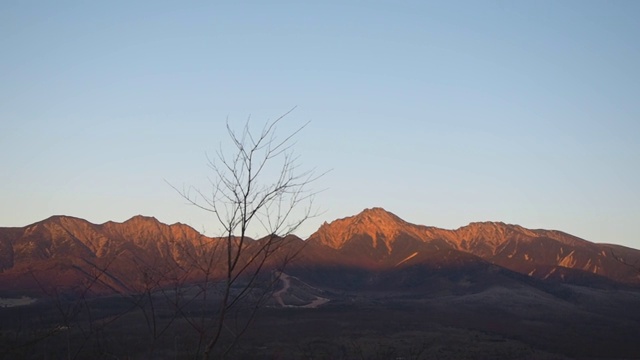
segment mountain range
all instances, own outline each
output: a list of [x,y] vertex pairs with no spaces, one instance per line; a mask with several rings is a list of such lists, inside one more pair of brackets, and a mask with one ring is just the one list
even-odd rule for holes
[[[380,208],[372,208],[355,215],[324,224],[305,241],[292,235],[285,245],[297,254],[287,267],[287,272],[311,284],[348,289],[409,289],[432,288],[437,281],[425,282],[435,274],[455,273],[459,276],[478,276],[477,282],[490,282],[502,277],[518,282],[534,281],[583,285],[602,288],[613,287],[636,287],[640,285],[640,251],[614,244],[597,244],[557,230],[530,229],[500,222],[478,222],[452,230],[408,223],[392,213]],[[175,269],[184,269],[202,260],[201,255],[225,245],[221,239],[208,237],[183,224],[166,225],[152,217],[136,216],[122,223],[93,224],[83,219],[65,216],[55,216],[22,228],[0,228],[0,288],[4,292],[36,295],[53,290],[92,288],[91,293],[138,292],[151,282],[159,284],[165,279],[180,277],[182,282],[199,281],[203,274],[193,270],[177,274]],[[259,244],[261,240],[249,240],[248,251]]]
[[[530,229],[500,222],[477,222],[452,230],[409,223],[379,207],[324,224],[306,240],[294,236],[247,239],[238,267],[256,270],[247,264],[270,245],[262,273],[246,295],[257,303],[240,304],[225,326],[231,326],[229,334],[237,333],[236,322],[249,316],[247,310],[261,304],[260,315],[255,318],[234,358],[310,358],[309,354],[324,354],[324,358],[523,359],[629,359],[640,353],[640,250],[611,244],[597,244],[557,230]],[[101,353],[123,358],[191,358],[199,340],[199,324],[211,317],[219,299],[217,281],[225,276],[228,238],[206,237],[185,224],[164,224],[152,217],[136,216],[124,222],[97,224],[69,216],[54,216],[22,228],[0,228],[0,354],[12,354],[5,358],[39,358],[58,353],[58,357],[99,358]],[[240,294],[248,283],[240,277],[230,292]]]

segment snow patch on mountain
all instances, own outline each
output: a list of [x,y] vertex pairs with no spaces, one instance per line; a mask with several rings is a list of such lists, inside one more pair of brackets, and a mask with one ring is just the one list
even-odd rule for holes
[[417,255],[418,255],[418,252],[414,252],[414,253],[410,255],[401,261],[399,262],[395,265],[396,267],[404,263],[413,258]]

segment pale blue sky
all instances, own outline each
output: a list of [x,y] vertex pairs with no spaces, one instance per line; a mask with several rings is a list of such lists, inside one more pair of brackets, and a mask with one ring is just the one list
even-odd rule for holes
[[202,185],[208,174],[205,156],[225,140],[224,122],[241,123],[250,115],[257,122],[272,119],[298,105],[281,129],[283,133],[311,120],[295,147],[305,166],[333,170],[316,184],[317,189],[328,188],[315,202],[326,213],[306,224],[299,234],[306,237],[324,221],[352,215],[367,207],[380,206],[411,222],[455,229],[472,221],[502,221],[532,228],[559,229],[596,242],[612,242],[640,248],[640,187],[640,2],[636,1],[371,1],[135,2],[2,1],[0,7],[0,226],[23,226],[56,214],[78,216],[96,223],[125,220],[136,214],[154,216],[166,223],[184,222],[212,235],[216,229],[207,214],[186,205],[166,183]]

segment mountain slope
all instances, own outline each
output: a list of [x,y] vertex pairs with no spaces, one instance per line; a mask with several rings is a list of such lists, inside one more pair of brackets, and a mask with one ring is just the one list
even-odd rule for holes
[[219,244],[218,240],[203,236],[189,226],[181,224],[165,225],[154,218],[137,216],[122,223],[109,222],[98,225],[90,223],[85,220],[66,216],[55,216],[23,228],[0,229],[0,246],[4,250],[0,259],[0,286],[5,290],[26,290],[34,293],[74,288],[83,289],[90,288],[93,293],[127,292],[136,291],[148,286],[150,281],[162,282],[160,278],[181,267],[189,267],[200,259],[201,255]]
[[524,274],[538,278],[572,282],[599,281],[606,279],[627,284],[640,284],[640,250],[604,244],[596,244],[559,231],[526,229],[520,226],[496,222],[473,223],[454,230],[449,230],[412,224],[381,208],[365,209],[360,214],[323,224],[318,231],[310,236],[309,242],[326,246],[349,254],[354,261],[367,262],[371,266],[388,267],[414,253],[421,254],[447,249],[452,249],[475,255],[493,264]]
[[[266,263],[267,268],[278,268],[286,258],[293,275],[317,284],[345,288],[389,288],[432,287],[423,279],[463,279],[466,274],[475,277],[474,281],[491,283],[491,274],[522,282],[516,274],[549,282],[561,282],[609,288],[615,284],[640,285],[640,251],[616,245],[593,243],[559,231],[526,229],[520,226],[494,222],[474,223],[452,230],[412,224],[381,208],[372,208],[355,215],[324,224],[306,241],[293,237],[287,238],[277,255]],[[0,290],[41,292],[46,289],[90,289],[93,293],[135,292],[170,281],[193,282],[215,275],[222,267],[205,265],[212,258],[214,265],[221,262],[226,242],[201,235],[191,227],[181,224],[166,225],[151,217],[136,216],[122,223],[93,224],[81,219],[63,216],[56,216],[22,228],[0,228]],[[265,240],[248,242],[247,254],[258,251]]]

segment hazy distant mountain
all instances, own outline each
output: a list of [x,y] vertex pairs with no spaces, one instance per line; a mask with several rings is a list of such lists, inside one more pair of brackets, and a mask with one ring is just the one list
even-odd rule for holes
[[[287,271],[310,282],[334,287],[420,289],[466,284],[518,282],[528,279],[579,284],[591,286],[640,285],[640,251],[616,245],[596,244],[559,231],[526,229],[520,226],[494,222],[473,223],[455,230],[449,230],[409,223],[380,208],[372,208],[353,216],[323,224],[306,242],[292,236],[288,246],[299,252]],[[84,289],[91,283],[91,292],[99,293],[140,291],[151,282],[160,282],[179,277],[182,282],[197,281],[204,274],[186,269],[203,260],[203,254],[225,244],[218,239],[206,237],[187,225],[180,224],[166,225],[151,217],[136,216],[122,223],[109,222],[98,225],[73,217],[55,216],[22,228],[0,228],[0,290],[9,291],[40,292],[44,289]]]

